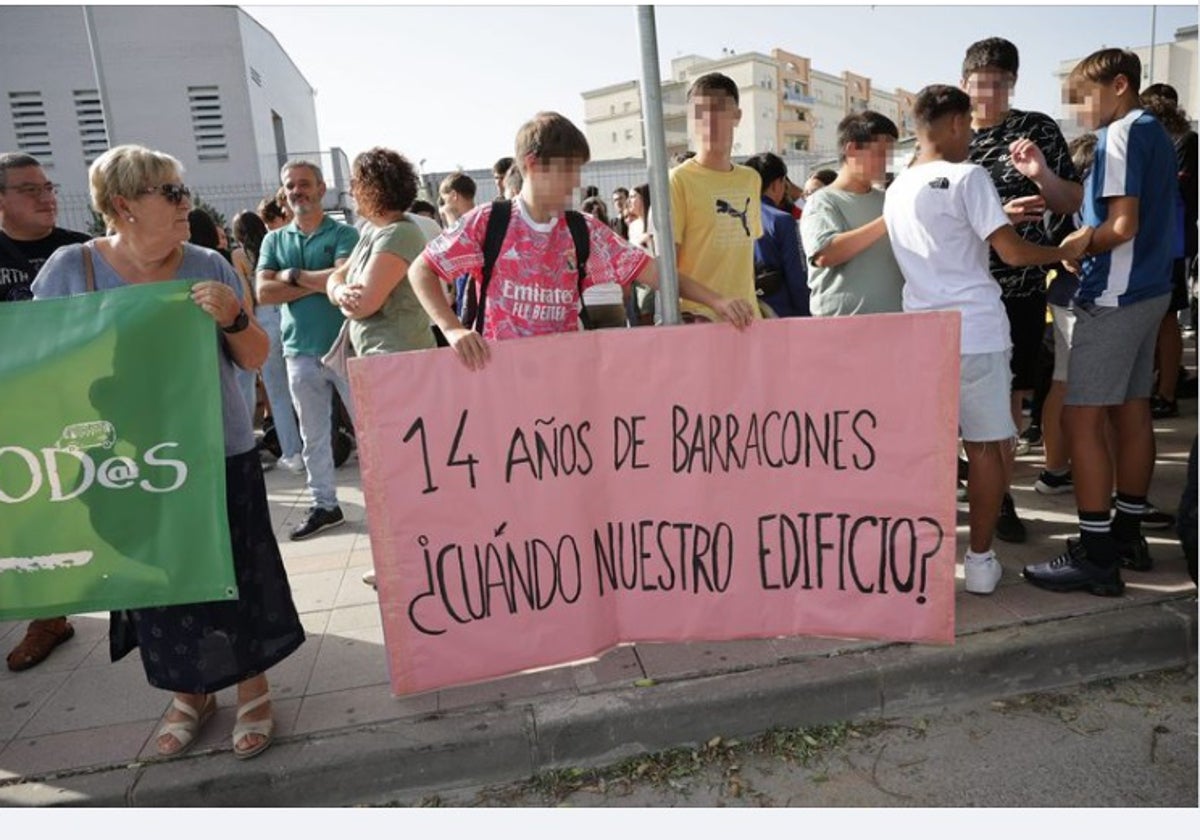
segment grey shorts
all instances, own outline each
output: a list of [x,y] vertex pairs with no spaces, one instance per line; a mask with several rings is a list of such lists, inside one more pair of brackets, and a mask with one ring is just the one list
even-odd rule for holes
[[960,383],[959,428],[962,439],[967,442],[989,442],[1011,440],[1017,432],[1012,419],[1010,397],[1013,375],[1011,369],[1011,350],[990,353],[966,354],[961,355]]
[[1168,307],[1171,295],[1165,294],[1125,306],[1107,307],[1076,303],[1073,308],[1076,317],[1069,358],[1065,404],[1085,406],[1116,406],[1135,399],[1148,399],[1152,393],[1154,354],[1159,325]]
[[1054,357],[1054,364],[1052,377],[1054,381],[1066,382],[1068,374],[1068,364],[1075,318],[1074,312],[1068,307],[1049,304],[1053,317]]

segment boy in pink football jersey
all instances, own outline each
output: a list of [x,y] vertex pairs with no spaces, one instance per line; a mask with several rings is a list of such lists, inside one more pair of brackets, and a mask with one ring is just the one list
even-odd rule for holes
[[[658,280],[655,262],[642,250],[626,242],[593,217],[582,215],[574,224],[586,225],[584,272],[576,263],[581,249],[566,216],[573,191],[580,186],[581,169],[591,156],[585,136],[565,116],[544,111],[522,126],[515,141],[515,164],[524,176],[520,194],[512,200],[509,219],[485,288],[482,281],[487,233],[495,205],[478,206],[464,217],[460,226],[431,241],[409,269],[409,278],[425,310],[469,370],[481,369],[489,359],[488,341],[575,331],[579,330],[580,291],[594,284],[615,283],[627,288],[633,280],[656,289]],[[680,295],[708,306],[739,328],[747,326],[755,315],[743,301],[720,297],[699,284],[680,278]],[[472,273],[482,313],[474,324],[465,324],[455,315],[440,287],[465,273]]]

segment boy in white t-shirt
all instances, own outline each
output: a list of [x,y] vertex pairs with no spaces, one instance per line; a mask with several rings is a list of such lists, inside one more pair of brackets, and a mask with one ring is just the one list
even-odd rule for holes
[[905,312],[952,310],[962,312],[959,424],[971,472],[968,487],[970,543],[964,562],[966,591],[978,594],[991,594],[1003,573],[991,546],[1003,496],[1008,484],[1009,452],[1016,434],[1009,406],[1011,340],[1000,288],[989,271],[989,244],[1009,266],[1048,264],[1078,258],[1090,240],[1091,228],[1077,230],[1057,248],[1034,245],[1023,240],[1010,224],[988,172],[967,162],[971,137],[971,106],[969,97],[955,86],[931,85],[919,93],[913,106],[919,152],[911,167],[899,174],[885,196],[884,217],[893,251],[904,276],[903,304]]

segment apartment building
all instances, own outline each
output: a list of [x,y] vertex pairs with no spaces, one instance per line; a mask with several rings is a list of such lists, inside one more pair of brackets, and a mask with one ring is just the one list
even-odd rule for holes
[[[874,87],[870,78],[847,71],[837,76],[813,69],[808,58],[776,48],[769,55],[759,52],[727,53],[716,59],[692,54],[672,60],[670,78],[662,81],[664,127],[668,155],[687,151],[686,91],[694,79],[706,73],[721,72],[738,84],[743,115],[734,137],[734,157],[744,157],[762,151],[824,155],[836,153],[836,125],[846,113],[870,108],[885,114],[895,121],[903,137],[912,133],[911,111],[915,94],[899,89],[885,90]],[[645,141],[639,82],[629,81],[584,92],[585,132],[595,161],[644,157]]]

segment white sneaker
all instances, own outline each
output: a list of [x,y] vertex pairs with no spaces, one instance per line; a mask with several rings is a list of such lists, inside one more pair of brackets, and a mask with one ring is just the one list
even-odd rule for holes
[[363,573],[361,578],[363,583],[373,588],[377,588],[376,583],[376,573],[372,570]]
[[1002,575],[1002,567],[996,558],[994,552],[989,551],[987,555],[980,557],[967,556],[964,560],[965,588],[968,593],[985,595],[993,593]]
[[304,472],[305,468],[301,454],[297,454],[289,457],[282,457],[278,459],[278,463],[294,474],[300,474]]

